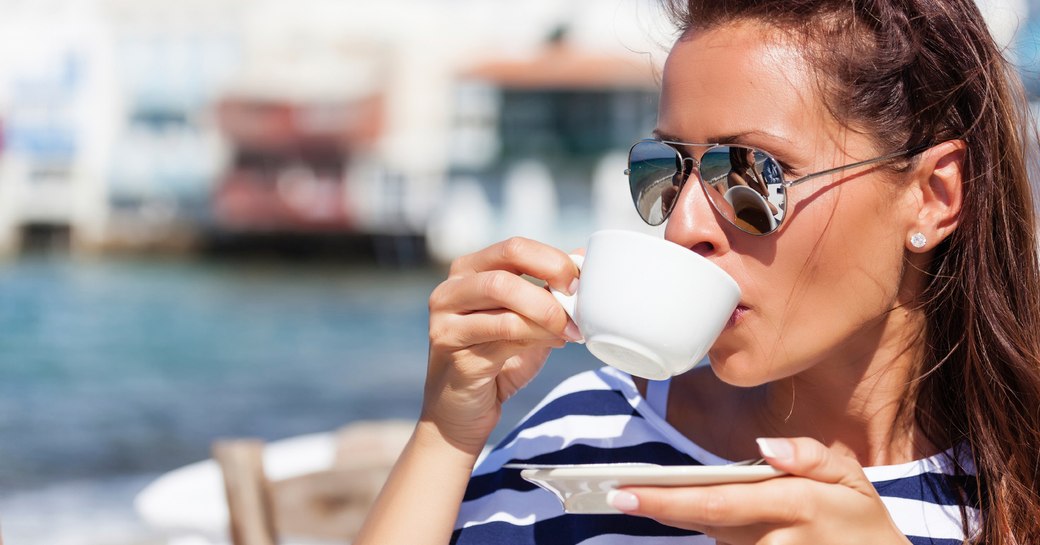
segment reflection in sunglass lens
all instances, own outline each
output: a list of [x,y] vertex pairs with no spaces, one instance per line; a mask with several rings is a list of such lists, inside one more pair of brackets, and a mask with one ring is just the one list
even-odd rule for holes
[[660,142],[644,141],[634,145],[630,151],[629,164],[629,177],[631,193],[638,212],[643,220],[651,225],[661,225],[670,213],[679,193],[681,179],[682,159],[674,149]]
[[783,218],[786,206],[782,183],[781,170],[775,159],[761,150],[742,146],[717,146],[708,150],[701,158],[699,169],[707,194],[718,212],[733,224],[745,232],[758,235],[771,233],[778,228]]
[[[781,168],[774,158],[763,151],[751,147],[718,145],[708,148],[698,160],[698,169],[702,185],[714,208],[733,225],[748,233],[758,235],[771,233],[778,228],[785,214],[786,202]],[[670,214],[683,182],[682,159],[674,148],[661,142],[648,140],[637,143],[630,152],[630,185],[634,202],[641,217],[651,225],[660,225]]]

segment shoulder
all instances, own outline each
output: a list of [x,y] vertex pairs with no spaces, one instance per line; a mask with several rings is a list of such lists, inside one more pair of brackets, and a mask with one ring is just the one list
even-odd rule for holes
[[[969,454],[957,447],[927,458],[899,465],[865,467],[864,471],[874,486],[897,526],[905,535],[915,538],[931,538],[933,543],[962,543],[965,536],[963,514],[970,528],[978,528],[981,520],[979,506],[979,494],[974,467]],[[962,503],[967,504],[962,513]]]

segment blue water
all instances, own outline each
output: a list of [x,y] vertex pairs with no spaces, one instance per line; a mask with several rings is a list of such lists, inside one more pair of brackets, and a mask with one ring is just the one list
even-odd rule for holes
[[[444,273],[431,267],[406,271],[344,266],[153,260],[82,260],[37,258],[0,264],[0,510],[15,498],[46,497],[46,490],[86,490],[103,497],[107,485],[121,491],[122,502],[154,475],[208,457],[210,443],[221,436],[254,436],[270,440],[336,428],[354,420],[372,418],[416,418],[420,407],[427,352],[427,297]],[[555,352],[545,370],[530,387],[507,404],[497,438],[564,376],[597,366],[584,349],[576,346]],[[3,524],[6,537],[18,524],[9,510]]]

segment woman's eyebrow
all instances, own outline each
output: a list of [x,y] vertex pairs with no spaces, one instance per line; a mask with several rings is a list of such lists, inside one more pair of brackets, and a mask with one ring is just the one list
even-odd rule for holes
[[727,135],[712,137],[703,142],[689,142],[678,136],[666,133],[658,129],[653,129],[652,134],[655,138],[665,141],[684,143],[707,144],[747,144],[747,140],[757,140],[762,138],[787,144],[794,144],[791,140],[783,136],[769,132],[755,129]]
[[718,137],[712,141],[720,144],[745,143],[750,140],[753,141],[759,141],[763,139],[790,145],[794,144],[791,140],[781,135],[757,129]]
[[660,130],[655,128],[651,133],[652,136],[657,139],[662,141],[681,142],[683,141],[680,137],[666,133]]

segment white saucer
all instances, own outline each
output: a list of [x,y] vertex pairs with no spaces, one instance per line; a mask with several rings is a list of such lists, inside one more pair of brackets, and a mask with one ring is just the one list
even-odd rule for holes
[[620,512],[609,505],[606,498],[610,491],[623,486],[689,486],[757,482],[786,474],[767,465],[687,466],[662,466],[651,464],[625,464],[551,465],[510,464],[504,467],[520,469],[523,478],[554,494],[562,502],[565,512],[575,514],[615,514]]

